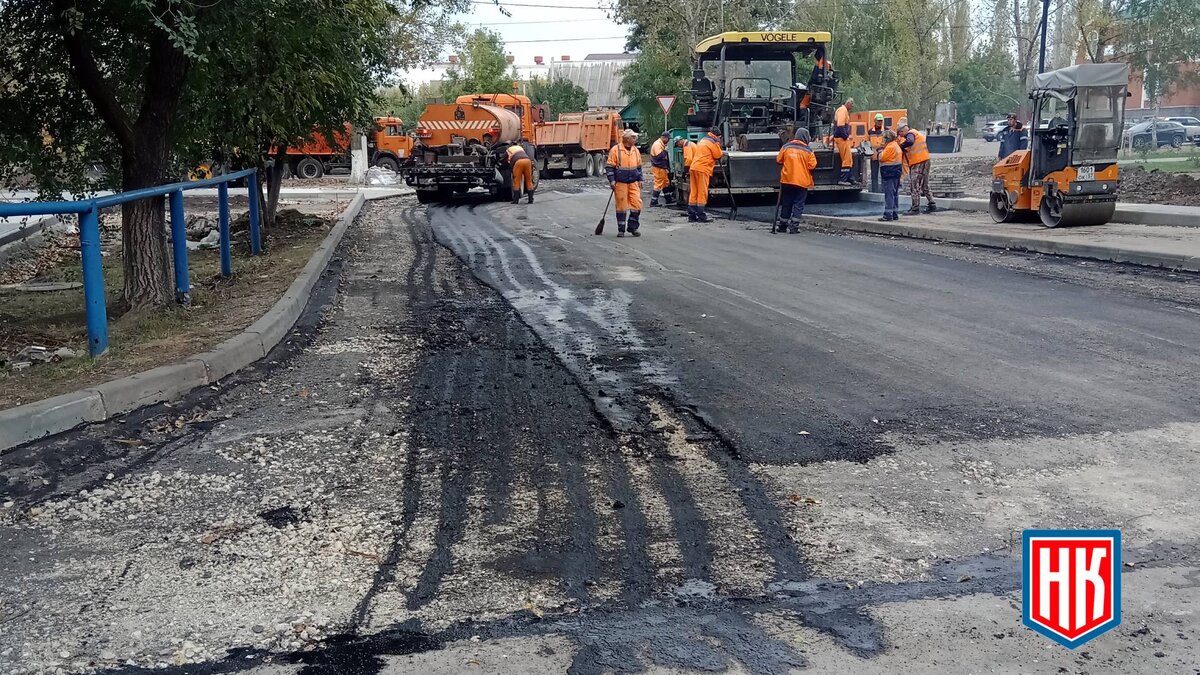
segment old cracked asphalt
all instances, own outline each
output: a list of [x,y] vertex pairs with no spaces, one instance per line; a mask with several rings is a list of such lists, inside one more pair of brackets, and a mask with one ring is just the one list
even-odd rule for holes
[[[474,203],[424,209],[405,199],[371,203],[349,233],[298,329],[263,364],[189,398],[5,453],[0,522],[0,672],[371,673],[1199,672],[1198,457],[1200,294],[1196,277],[1128,267],[829,232],[773,236],[747,222],[694,227],[666,211],[649,211],[641,240],[590,234],[607,195],[592,182],[547,183],[532,207]],[[1020,530],[1029,527],[1118,527],[1124,531],[1124,613],[1122,627],[1071,653],[1020,626]]]

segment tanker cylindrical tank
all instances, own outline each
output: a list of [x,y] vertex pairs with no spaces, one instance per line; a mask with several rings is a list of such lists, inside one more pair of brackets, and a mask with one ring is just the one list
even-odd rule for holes
[[488,112],[496,119],[500,131],[498,137],[493,139],[493,143],[514,143],[520,140],[522,132],[521,118],[515,113],[501,107],[488,104],[478,104],[478,108]]

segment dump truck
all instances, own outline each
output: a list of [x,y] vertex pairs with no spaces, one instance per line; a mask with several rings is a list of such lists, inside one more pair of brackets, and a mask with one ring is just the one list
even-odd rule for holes
[[989,198],[989,212],[995,222],[1038,220],[1047,227],[1105,224],[1114,216],[1119,184],[1118,152],[1121,143],[1126,97],[1129,85],[1129,65],[1121,62],[1076,65],[1036,75],[1030,97],[1034,111],[1029,149],[1016,150],[993,166],[993,182]]
[[[288,147],[286,152],[292,176],[309,179],[318,178],[337,169],[350,170],[350,141],[353,131],[350,123],[345,123],[344,131],[334,132],[331,139],[325,133],[314,132],[304,145]],[[374,127],[367,136],[367,159],[370,166],[380,166],[397,172],[411,160],[414,139],[405,131],[403,121],[395,116],[375,117]]]
[[[416,130],[417,143],[414,149],[412,164],[405,174],[406,183],[414,188],[419,202],[425,204],[448,200],[473,190],[481,190],[499,199],[511,199],[511,171],[504,161],[507,149],[523,139],[533,139],[536,120],[544,115],[544,107],[532,106],[527,97],[507,94],[482,94],[458,97],[454,103],[428,105],[419,120]],[[536,163],[538,157],[533,143],[524,143],[527,152]]]
[[[794,32],[758,31],[721,33],[701,41],[694,49],[696,59],[689,94],[694,104],[688,115],[687,138],[700,138],[706,126],[719,128],[726,151],[711,180],[711,195],[718,198],[724,195],[773,193],[778,187],[780,174],[775,155],[797,128],[808,128],[814,140],[811,146],[818,160],[813,191],[841,192],[851,199],[861,190],[864,167],[872,153],[869,145],[855,147],[852,174],[855,185],[839,185],[840,160],[832,144],[823,141],[831,135],[834,112],[840,103],[839,75],[827,58],[832,36],[827,32]],[[677,199],[686,204],[687,184],[677,151],[672,153]],[[816,64],[810,73],[797,65],[803,60]]]
[[561,178],[566,171],[575,176],[598,176],[604,173],[607,153],[612,146],[618,142],[622,126],[620,114],[615,112],[560,113],[558,121],[540,124],[536,128],[536,139],[540,177]]
[[926,128],[926,140],[928,150],[932,153],[946,154],[960,152],[963,134],[957,123],[957,107],[955,101],[941,101],[936,105],[934,119]]

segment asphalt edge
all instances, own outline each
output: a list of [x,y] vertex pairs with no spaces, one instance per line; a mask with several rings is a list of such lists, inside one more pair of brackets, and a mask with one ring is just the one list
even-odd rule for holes
[[[1200,228],[1200,209],[1192,207],[1178,207],[1171,212],[1150,211],[1140,207],[1153,205],[1142,205],[1135,203],[1118,201],[1112,222],[1153,226],[1164,226]],[[939,205],[962,211],[988,212],[988,197],[970,196],[958,198],[936,198]],[[859,194],[861,200],[876,203],[883,203],[883,194],[865,191]],[[911,206],[911,198],[902,194],[899,198],[899,206]]]
[[180,398],[196,387],[213,384],[262,358],[287,336],[303,311],[316,284],[332,258],[346,231],[358,216],[366,199],[365,194],[357,194],[349,203],[334,226],[281,298],[262,316],[242,332],[217,345],[213,350],[192,356],[178,363],[162,366],[73,392],[0,411],[0,450],[6,450],[37,439],[69,430],[81,424],[101,421],[124,414],[141,407]]
[[1186,255],[1125,250],[1082,243],[1036,239],[1013,234],[990,232],[966,232],[927,225],[904,224],[904,220],[883,222],[836,216],[806,215],[805,219],[826,227],[852,231],[979,246],[1131,264],[1177,271],[1200,272],[1200,257],[1190,257]]

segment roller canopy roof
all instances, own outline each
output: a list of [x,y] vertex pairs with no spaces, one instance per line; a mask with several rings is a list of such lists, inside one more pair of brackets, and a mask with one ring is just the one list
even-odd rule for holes
[[1084,87],[1128,86],[1129,78],[1129,65],[1124,63],[1101,63],[1097,64],[1080,64],[1036,75],[1033,89],[1073,95],[1076,88]]

